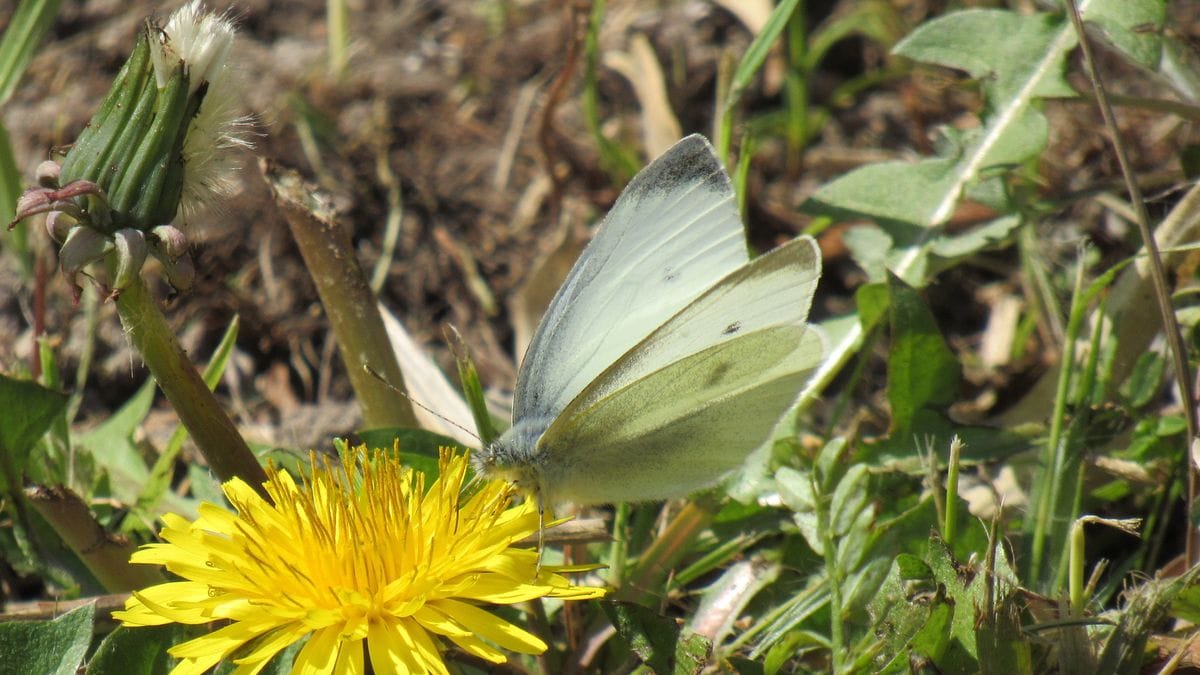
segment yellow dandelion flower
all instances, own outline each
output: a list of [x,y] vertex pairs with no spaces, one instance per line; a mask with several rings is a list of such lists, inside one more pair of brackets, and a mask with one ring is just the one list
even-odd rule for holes
[[275,504],[268,503],[243,481],[232,480],[222,487],[237,513],[205,503],[195,523],[175,515],[164,516],[163,543],[147,545],[134,554],[132,562],[162,565],[185,581],[165,583],[135,593],[114,616],[128,626],[228,622],[213,632],[169,649],[180,661],[173,674],[201,673],[230,656],[241,672],[256,672],[282,649],[308,636],[293,666],[293,672],[363,673],[367,657],[375,672],[448,673],[442,653],[451,644],[469,654],[497,664],[507,660],[503,650],[536,655],[548,647],[541,639],[484,609],[486,604],[510,604],[546,597],[580,600],[603,597],[604,589],[572,585],[562,574],[590,568],[539,566],[536,550],[512,548],[514,543],[537,531],[539,517],[532,503],[510,506],[511,488],[493,480],[466,497],[461,491],[468,464],[465,457],[442,450],[439,478],[426,491],[424,475],[383,454],[359,449],[344,456],[341,467],[314,460],[312,477],[299,485],[283,470],[272,470],[266,488]]

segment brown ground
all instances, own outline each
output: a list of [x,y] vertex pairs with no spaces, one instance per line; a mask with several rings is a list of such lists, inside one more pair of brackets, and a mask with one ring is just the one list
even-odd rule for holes
[[[618,191],[600,165],[581,113],[581,62],[563,74],[575,35],[573,2],[351,2],[352,58],[345,79],[336,83],[326,72],[324,1],[276,3],[246,0],[233,8],[242,30],[236,54],[246,105],[258,118],[257,153],[302,171],[333,197],[369,271],[379,258],[389,189],[398,186],[404,205],[402,231],[381,297],[445,365],[442,326],[451,322],[464,334],[487,385],[510,388],[514,374],[509,301],[565,230],[576,236],[611,204]],[[327,435],[355,428],[344,407],[351,395],[315,295],[284,223],[273,207],[249,155],[242,190],[224,211],[187,222],[199,275],[196,289],[167,301],[166,310],[194,354],[207,356],[234,314],[242,317],[238,349],[225,390],[240,421],[263,439],[295,446],[325,445]],[[835,48],[811,83],[813,105],[834,106],[832,116],[799,161],[788,163],[783,143],[767,140],[756,156],[749,194],[751,238],[762,248],[798,232],[808,220],[795,209],[818,185],[860,164],[931,151],[931,131],[937,123],[966,123],[979,102],[946,72],[894,78],[837,104],[829,99],[836,87],[863,72],[895,67],[885,47],[856,37]],[[68,143],[90,115],[129,50],[142,17],[174,8],[153,1],[64,2],[61,17],[3,115],[25,176],[57,145]],[[684,131],[711,133],[717,68],[724,54],[741,55],[751,36],[737,18],[714,3],[609,0],[601,50],[625,50],[633,34],[647,35],[667,75],[669,98]],[[1048,195],[1109,183],[1116,174],[1089,106],[1052,103],[1053,145],[1042,166]],[[1016,290],[1013,254],[1001,253],[951,273],[929,295],[946,329],[961,344],[975,344],[988,312],[981,288],[994,283]],[[100,419],[126,399],[145,376],[127,346],[111,307],[104,308],[83,417]],[[6,260],[0,271],[0,364],[27,359],[32,345],[33,289]],[[627,80],[608,67],[600,66],[600,111],[607,132],[630,147],[640,147],[640,106]],[[1147,172],[1173,171],[1176,150],[1189,133],[1157,116],[1122,118],[1144,133],[1133,136],[1139,168]],[[74,367],[85,328],[63,279],[52,274],[46,282],[45,333],[62,341],[66,365]],[[815,314],[819,317],[845,313],[862,274],[845,257],[835,233],[822,239],[828,260]],[[778,54],[744,102],[743,118],[781,108]],[[894,40],[942,7],[943,3],[895,0]],[[1123,245],[1119,236],[1098,225],[1094,206],[1062,214],[1063,226]],[[852,2],[805,2],[813,27]],[[1126,69],[1117,72],[1130,93],[1153,93],[1153,84]],[[561,196],[544,189],[548,166],[561,179]],[[1040,355],[1011,369],[1025,375],[1040,371]],[[33,232],[48,266],[54,263],[44,235]],[[547,105],[557,82],[565,87],[558,105]],[[1065,256],[1074,250],[1068,236],[1056,237]],[[538,134],[548,114],[548,134]],[[156,426],[170,429],[169,415]]]

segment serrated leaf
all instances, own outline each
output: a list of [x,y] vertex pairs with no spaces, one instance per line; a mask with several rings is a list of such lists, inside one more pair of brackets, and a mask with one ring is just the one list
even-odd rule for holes
[[91,641],[95,611],[95,603],[88,603],[51,621],[8,621],[0,624],[0,675],[27,675],[33,673],[41,675],[75,675],[86,654]]
[[895,276],[889,276],[889,288],[891,299],[889,316],[891,328],[892,343],[888,358],[888,374],[887,395],[892,411],[892,429],[894,437],[904,437],[913,427],[913,421],[918,411],[927,408],[943,408],[952,402],[957,392],[961,367],[943,339],[932,314],[918,293]]
[[[1025,164],[1044,149],[1047,123],[1037,106],[1043,97],[1074,95],[1062,77],[1067,56],[1077,42],[1072,28],[1062,16],[1043,14],[1023,15],[997,10],[968,10],[947,15],[926,23],[897,45],[893,52],[912,58],[966,70],[974,75],[987,101],[977,128],[967,132],[944,132],[947,142],[937,156],[914,162],[892,162],[860,168],[819,189],[803,207],[807,211],[851,220],[871,219],[887,233],[891,249],[881,250],[858,246],[857,255],[869,254],[868,265],[886,265],[901,278],[918,287],[929,282],[929,244],[938,234],[939,227],[950,219],[967,189],[995,177],[996,171]],[[859,324],[828,344],[826,363],[835,365],[816,374],[814,389],[826,384],[860,344],[864,329]],[[1101,0],[1084,0],[1080,5],[1086,19]]]

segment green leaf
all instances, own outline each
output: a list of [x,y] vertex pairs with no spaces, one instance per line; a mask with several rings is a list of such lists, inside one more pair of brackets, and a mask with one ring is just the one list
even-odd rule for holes
[[[847,219],[872,219],[880,230],[854,235],[874,237],[870,245],[851,246],[860,262],[870,271],[886,267],[913,286],[924,286],[939,265],[930,261],[931,246],[955,212],[964,194],[1016,167],[1022,167],[1044,150],[1048,125],[1039,108],[1042,98],[1074,95],[1063,76],[1067,56],[1077,43],[1073,29],[1062,16],[1043,14],[1024,15],[998,10],[968,10],[949,14],[922,25],[894,48],[896,55],[971,72],[986,99],[977,128],[966,132],[948,130],[936,156],[913,162],[891,162],[860,168],[820,188],[803,207],[805,211]],[[813,388],[821,389],[859,346],[865,329],[859,324],[829,343],[826,362],[834,366],[820,370]],[[1086,19],[1101,0],[1085,0],[1081,4]],[[1125,25],[1128,30],[1138,32],[1138,25]]]
[[829,440],[823,447],[817,457],[814,468],[823,491],[828,491],[833,482],[840,458],[845,451],[847,443],[844,437],[836,437]]
[[482,447],[487,447],[499,434],[492,421],[491,415],[488,411],[482,385],[473,362],[470,357],[465,346],[456,333],[452,347],[454,352],[461,385],[463,389],[464,397],[470,407]]
[[463,448],[459,442],[446,436],[421,429],[397,428],[381,428],[361,431],[357,434],[363,443],[371,449],[391,450],[397,442],[400,456],[404,464],[425,473],[427,477],[427,486],[439,473],[438,460],[440,447]]
[[97,464],[105,470],[111,478],[113,497],[127,503],[136,503],[149,476],[149,470],[134,441],[136,431],[151,409],[156,391],[156,385],[153,378],[148,378],[135,394],[111,416],[95,428],[79,436],[76,440],[76,447],[87,449]]
[[944,408],[953,401],[958,389],[960,370],[959,364],[941,336],[933,316],[919,294],[897,277],[889,276],[889,289],[891,297],[889,318],[891,327],[892,343],[888,358],[888,376],[887,395],[892,411],[892,429],[894,437],[904,437],[914,428],[913,421],[918,411],[927,408]]
[[950,641],[952,624],[955,613],[955,607],[945,602],[945,598],[939,598],[932,607],[924,624],[913,637],[910,643],[912,652],[933,662],[937,662],[941,660]]
[[0,374],[0,451],[4,459],[4,473],[0,477],[10,488],[19,485],[31,451],[37,442],[64,412],[68,398],[61,393],[47,389],[33,382],[14,379]]
[[[16,203],[21,193],[21,176],[15,159],[9,134],[6,127],[0,121],[0,222],[7,223],[13,219],[16,209]],[[23,222],[18,223],[10,235],[19,237],[18,241],[9,243],[18,253],[27,253],[27,225]],[[23,254],[21,258],[23,263],[27,263],[27,257]]]
[[895,563],[901,579],[906,581],[911,580],[931,580],[933,577],[932,569],[920,557],[910,554],[901,554],[896,557]]
[[1157,70],[1162,54],[1162,30],[1166,16],[1166,3],[1162,0],[1094,0],[1088,7],[1085,16],[1087,22],[1099,28],[1104,38],[1126,56],[1143,67]]
[[816,498],[813,491],[811,476],[790,467],[784,466],[776,472],[775,477],[779,493],[784,505],[796,512],[811,512],[816,510]]
[[689,634],[680,638],[676,645],[674,675],[694,675],[702,672],[709,659],[712,648],[711,642],[699,634]]
[[869,332],[886,314],[890,300],[890,296],[887,285],[883,283],[870,283],[860,286],[855,292],[855,299],[859,317],[864,332]]
[[169,671],[177,661],[167,654],[167,649],[183,640],[187,630],[178,624],[169,624],[165,626],[131,628],[121,625],[103,640],[85,670],[86,675],[154,675]]
[[867,465],[859,463],[852,466],[838,483],[833,494],[830,507],[831,526],[835,537],[841,537],[847,534],[866,506],[870,495],[867,483],[870,476]]
[[[613,602],[603,602],[602,606],[608,618],[634,654],[657,673],[692,673],[700,671],[690,669],[691,657],[698,644],[693,641],[699,636],[689,636],[681,640],[680,629],[675,620],[658,614],[650,609],[633,603]],[[693,642],[682,649],[688,656],[688,662],[672,662],[681,648],[680,642]],[[706,657],[709,645],[705,645]]]
[[84,658],[91,641],[95,611],[95,603],[88,603],[51,621],[8,621],[0,624],[0,675],[74,675]]
[[10,98],[36,49],[53,23],[62,0],[23,0],[17,4],[0,43],[0,106],[4,105]]
[[1138,358],[1133,370],[1122,389],[1122,393],[1128,401],[1131,407],[1140,408],[1149,404],[1161,389],[1166,364],[1165,360],[1161,355],[1154,352],[1143,352]]

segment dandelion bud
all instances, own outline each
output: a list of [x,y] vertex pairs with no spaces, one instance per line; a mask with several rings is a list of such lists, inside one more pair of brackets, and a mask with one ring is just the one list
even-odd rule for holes
[[[232,171],[238,167],[231,149],[250,146],[242,134],[248,120],[238,116],[227,65],[235,30],[226,18],[204,12],[199,0],[193,0],[174,13],[163,27],[148,21],[140,30],[131,55],[118,74],[110,90],[61,163],[44,162],[38,169],[39,188],[30,189],[18,202],[16,222],[37,213],[51,213],[46,229],[63,244],[64,271],[73,279],[85,265],[113,252],[117,257],[110,266],[126,282],[139,272],[148,252],[169,262],[169,276],[190,282],[191,266],[178,260],[187,251],[188,243],[181,230],[167,225],[182,211],[186,213],[227,194],[233,187]],[[90,236],[75,233],[80,228],[94,230]],[[125,286],[115,278],[110,281],[117,290]],[[63,222],[57,213],[69,214],[71,218]]]
[[[189,178],[188,148],[201,143],[222,143],[222,138],[189,139],[211,95],[219,99],[231,96],[213,85],[225,85],[224,69],[234,35],[232,27],[226,20],[202,13],[198,2],[191,2],[175,13],[162,29],[147,23],[139,34],[133,53],[119,74],[107,96],[62,163],[60,182],[91,180],[109,196],[105,204],[91,199],[88,210],[105,209],[109,212],[107,231],[111,233],[126,227],[146,231],[175,219]],[[228,103],[218,100],[218,107],[229,108]]]

